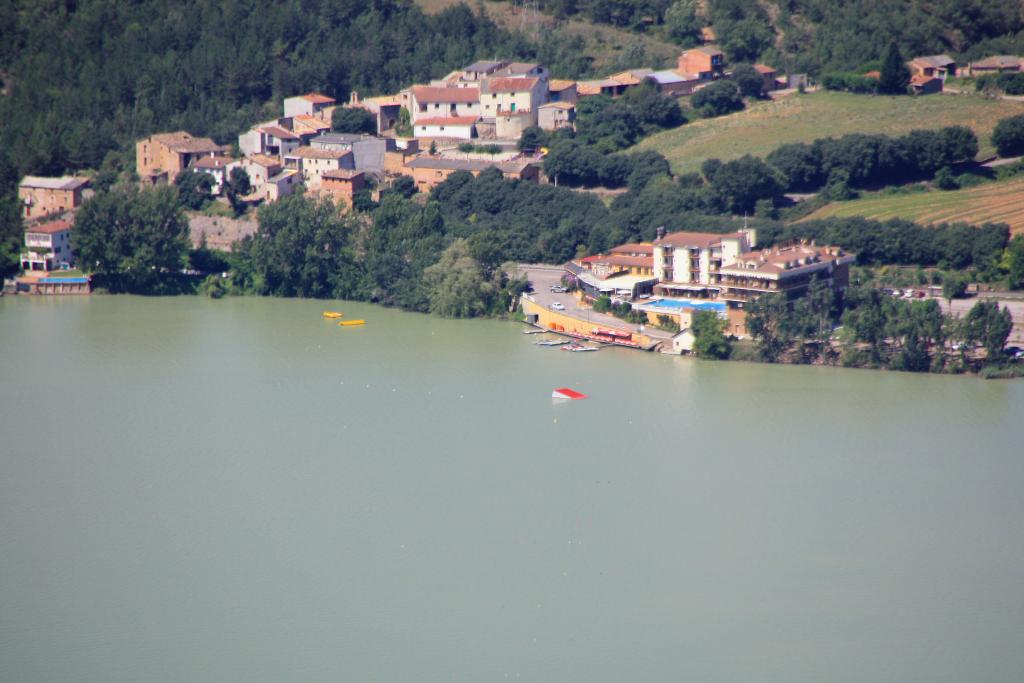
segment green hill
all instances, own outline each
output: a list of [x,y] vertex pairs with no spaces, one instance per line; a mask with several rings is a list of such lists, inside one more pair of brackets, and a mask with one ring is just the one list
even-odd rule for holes
[[708,158],[733,159],[748,153],[762,157],[784,143],[810,142],[817,138],[836,137],[850,133],[867,133],[897,135],[921,128],[936,128],[952,125],[968,125],[978,134],[982,158],[995,152],[987,137],[1000,118],[1024,113],[1024,103],[999,100],[990,100],[970,95],[957,96],[895,97],[858,95],[832,92],[818,92],[772,101],[755,103],[743,111],[723,117],[699,120],[646,138],[633,149],[657,150],[668,159],[676,173],[695,172]]

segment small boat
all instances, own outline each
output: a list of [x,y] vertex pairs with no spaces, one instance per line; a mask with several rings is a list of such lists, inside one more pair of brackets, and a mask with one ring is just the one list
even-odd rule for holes
[[322,315],[327,319],[335,319],[340,318],[344,315],[342,312],[332,311],[324,311]]
[[337,324],[340,326],[360,326],[365,324],[365,320],[359,319],[354,320],[341,321]]
[[598,347],[588,346],[576,343],[572,343],[565,346],[563,346],[561,350],[575,352],[584,352],[597,351],[600,349]]
[[567,340],[557,339],[544,339],[539,341],[535,342],[535,345],[542,346],[559,346],[567,344],[568,342]]
[[523,334],[528,335],[541,334],[545,332],[545,330],[541,329],[527,329],[522,332]]
[[579,400],[587,398],[587,395],[583,394],[572,389],[563,387],[553,390],[552,395],[552,399]]

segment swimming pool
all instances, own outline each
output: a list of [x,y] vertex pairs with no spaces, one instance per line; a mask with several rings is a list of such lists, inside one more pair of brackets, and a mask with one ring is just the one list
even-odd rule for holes
[[644,306],[654,307],[664,309],[676,309],[691,308],[697,310],[712,310],[721,313],[726,313],[726,305],[724,302],[712,301],[703,301],[684,299],[659,299],[644,303]]

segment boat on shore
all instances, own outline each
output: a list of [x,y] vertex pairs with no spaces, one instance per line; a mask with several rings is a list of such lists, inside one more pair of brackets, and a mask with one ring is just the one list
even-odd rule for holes
[[535,342],[535,345],[542,346],[561,346],[569,343],[568,340],[558,339],[545,339]]
[[326,319],[335,319],[343,317],[343,313],[335,311],[324,311],[322,315]]
[[589,352],[598,351],[599,347],[588,346],[576,343],[572,343],[564,346],[560,349],[564,351],[577,352]]
[[522,332],[523,334],[528,335],[542,334],[546,331],[542,329],[527,329]]
[[359,319],[355,320],[340,321],[337,325],[347,327],[350,326],[360,326],[365,324],[365,320]]

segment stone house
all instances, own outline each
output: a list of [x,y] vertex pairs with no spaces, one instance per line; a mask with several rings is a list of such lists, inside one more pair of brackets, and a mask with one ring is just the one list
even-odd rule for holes
[[24,218],[32,219],[76,209],[82,203],[84,190],[90,182],[88,178],[70,176],[54,177],[26,176],[19,183],[18,196]]

